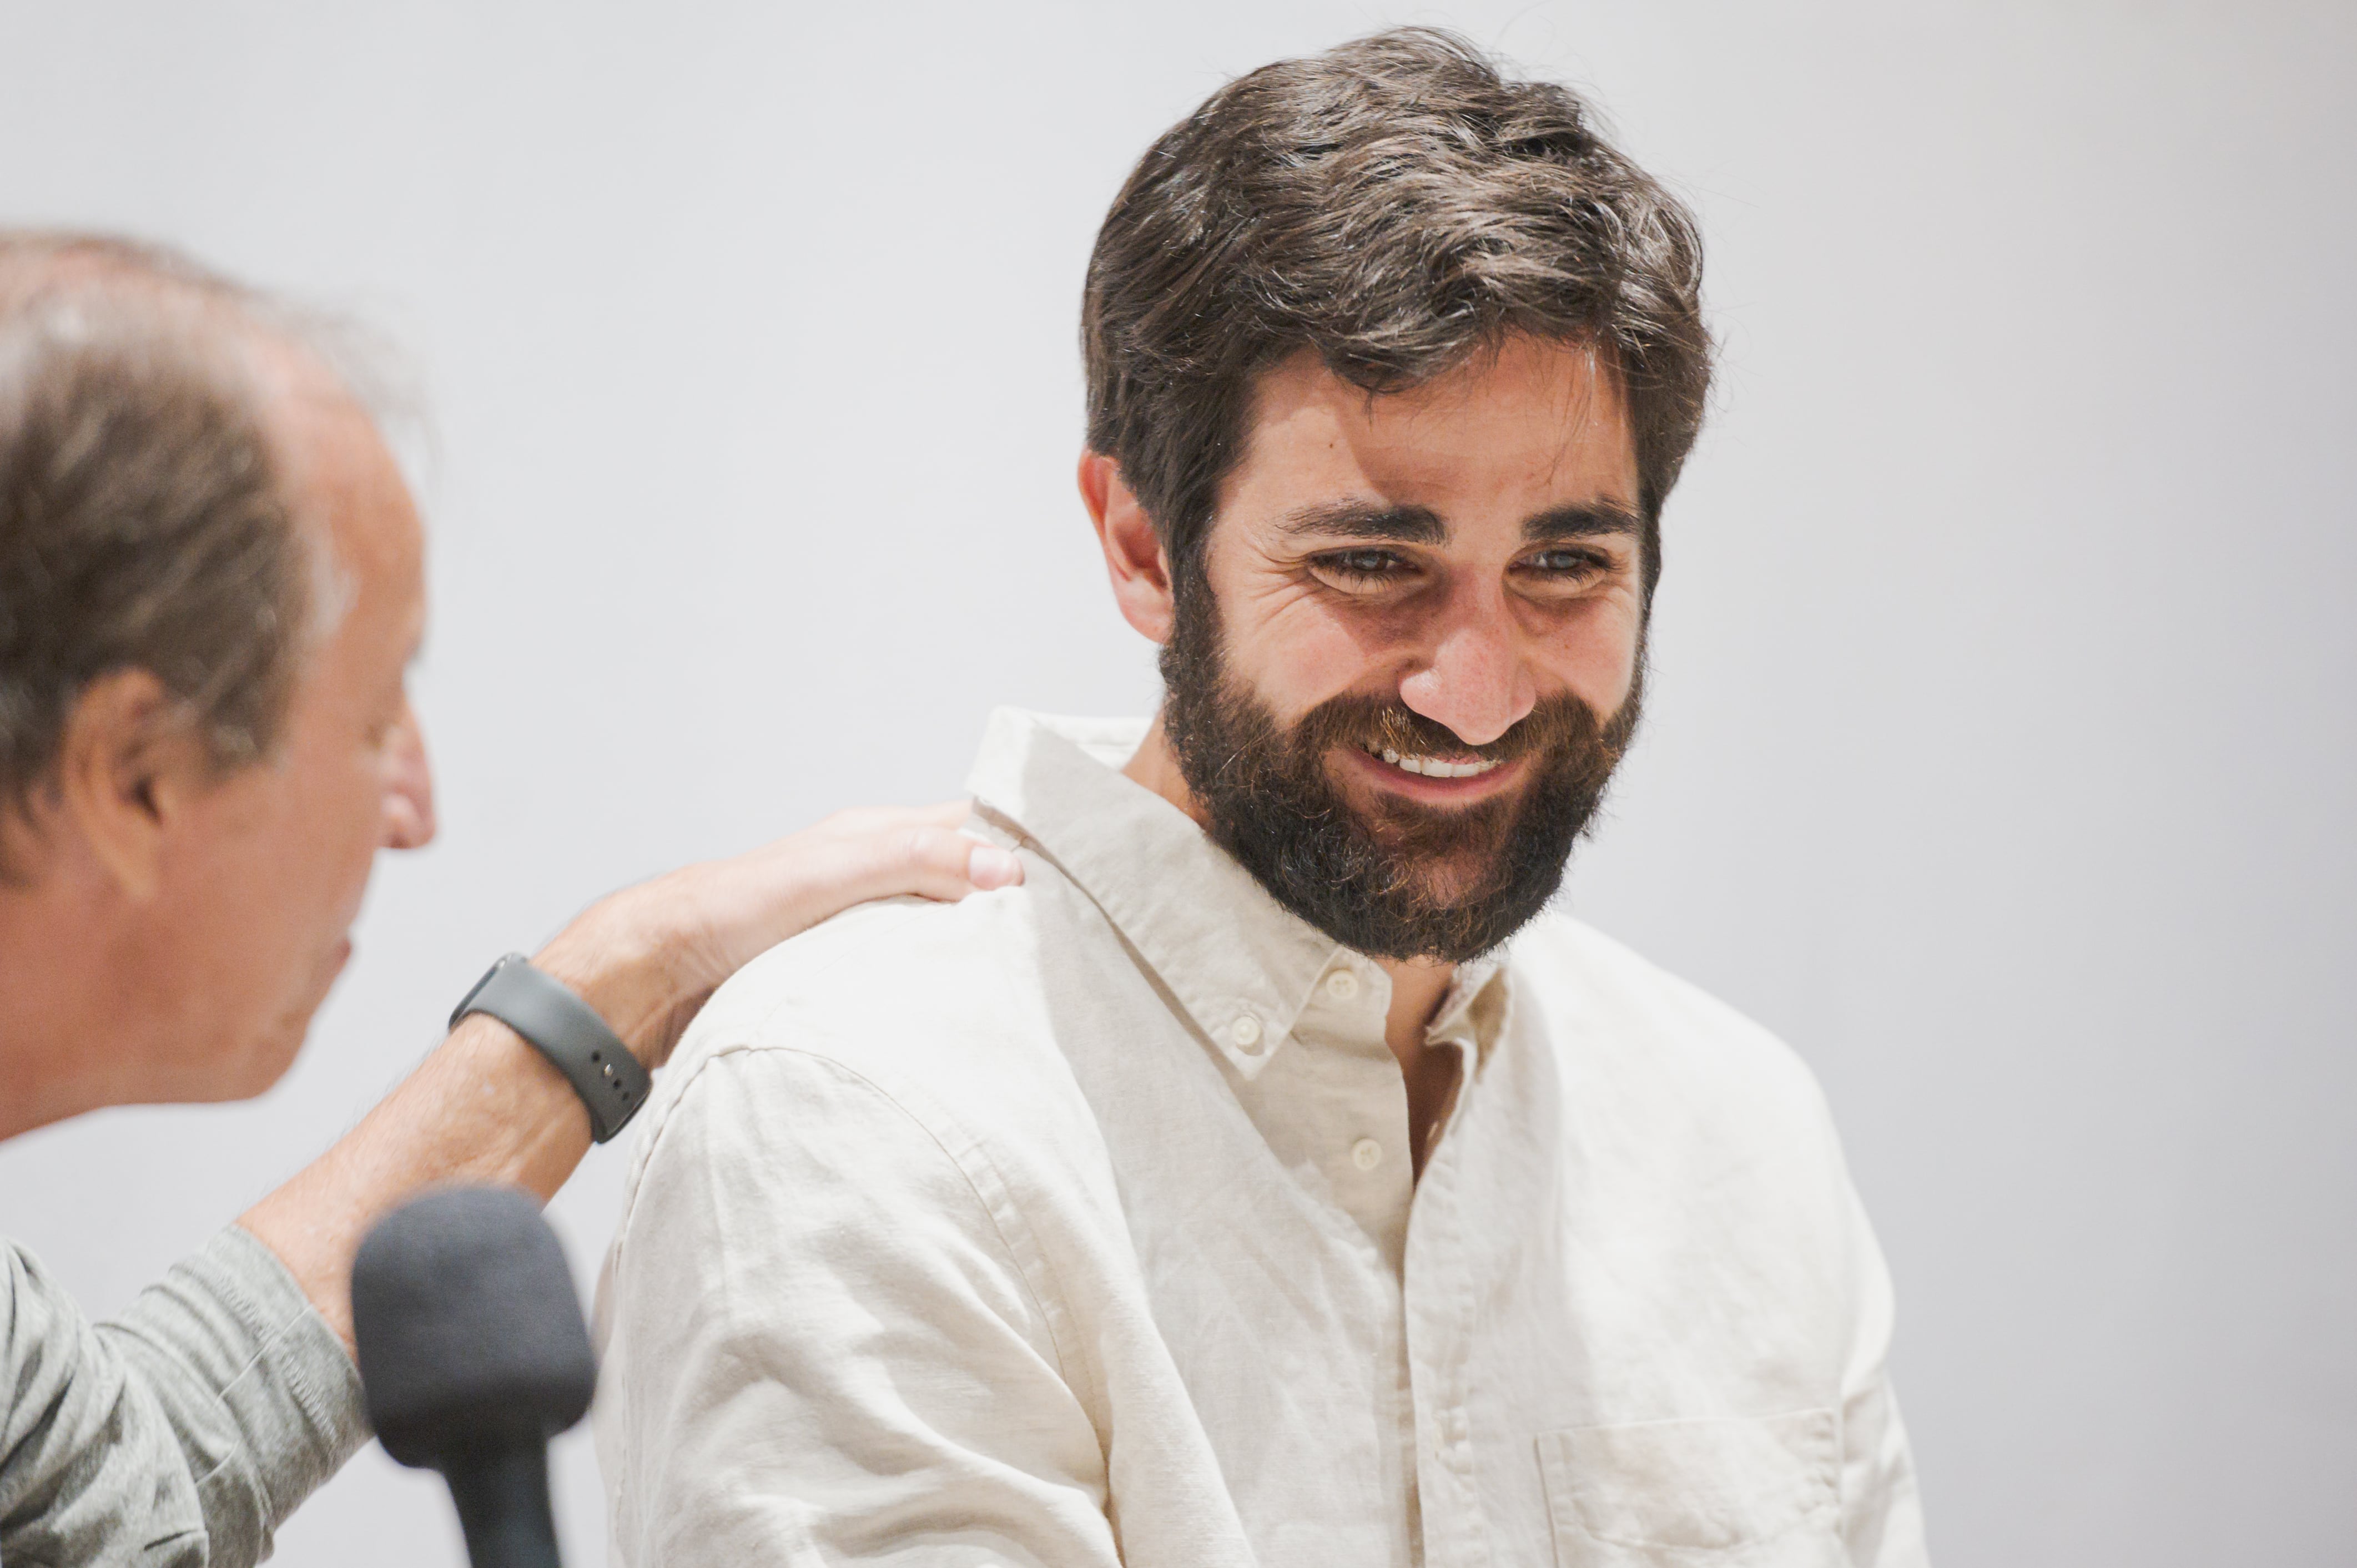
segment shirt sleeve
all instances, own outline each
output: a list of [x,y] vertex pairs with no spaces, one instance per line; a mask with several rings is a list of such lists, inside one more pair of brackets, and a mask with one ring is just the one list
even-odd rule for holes
[[656,1129],[609,1264],[608,1382],[598,1417],[601,1462],[613,1497],[616,1561],[639,1567],[950,1563],[1116,1568],[1101,1437],[1062,1370],[1047,1312],[1002,1228],[1009,1219],[987,1168],[849,1068],[824,1057],[774,1047],[707,1058]]
[[117,1320],[92,1325],[29,1252],[0,1243],[0,1367],[7,1402],[0,1412],[0,1563],[138,1563],[161,1568],[246,1568],[270,1553],[274,1529],[367,1439],[359,1380],[349,1355],[274,1255],[250,1234],[231,1226],[144,1293]]
[[1843,1384],[1843,1540],[1853,1568],[1929,1568],[1925,1528],[1911,1454],[1887,1368],[1896,1308],[1889,1270],[1855,1190],[1848,1193],[1858,1279],[1857,1325],[1849,1367]]
[[1843,1414],[1846,1435],[1844,1534],[1851,1563],[1857,1568],[1927,1568],[1928,1557],[1921,1509],[1905,1434],[1889,1380],[1885,1376],[1846,1400]]

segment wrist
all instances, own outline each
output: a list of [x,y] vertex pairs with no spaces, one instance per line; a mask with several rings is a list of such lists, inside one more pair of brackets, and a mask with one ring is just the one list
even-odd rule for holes
[[567,987],[601,1017],[619,1039],[647,1067],[659,1065],[662,1033],[689,992],[681,983],[668,945],[601,903],[581,916],[532,957],[533,966]]
[[563,1185],[593,1144],[595,1124],[575,1084],[541,1051],[500,1019],[477,1013],[460,1021],[423,1067],[374,1112],[382,1144],[411,1162],[428,1149],[435,1180],[514,1185],[548,1198]]
[[643,1105],[651,1090],[650,1069],[618,1036],[603,1016],[576,990],[519,953],[510,953],[490,967],[453,1011],[453,1027],[476,1012],[486,1014],[504,1023],[551,1061],[573,1086],[590,1115],[595,1139],[602,1144],[618,1135]]

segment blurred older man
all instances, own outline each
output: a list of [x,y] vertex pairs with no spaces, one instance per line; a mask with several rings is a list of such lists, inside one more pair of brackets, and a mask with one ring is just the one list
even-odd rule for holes
[[[102,238],[0,232],[0,1138],[108,1104],[236,1099],[263,1091],[285,1071],[339,971],[376,850],[423,846],[435,832],[430,775],[404,680],[425,621],[422,537],[410,495],[368,412],[306,335],[267,302],[167,254]],[[537,1010],[502,1009],[489,992],[414,1076],[323,1158],[180,1265],[113,1323],[91,1325],[22,1250],[0,1243],[0,1562],[244,1565],[267,1552],[273,1529],[366,1438],[350,1347],[349,1264],[370,1221],[420,1187],[447,1180],[511,1181],[545,1197],[628,1115],[584,1083],[573,1051],[586,1035],[658,1066],[700,1001],[746,958],[853,901],[906,891],[948,898],[1020,878],[1012,857],[955,833],[963,808],[849,815],[740,859],[688,869],[594,906],[531,961],[500,969],[507,992],[533,987]]]

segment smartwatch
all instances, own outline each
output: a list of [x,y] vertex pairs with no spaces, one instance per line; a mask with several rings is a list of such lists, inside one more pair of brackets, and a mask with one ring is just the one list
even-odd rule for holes
[[588,1111],[594,1140],[601,1144],[617,1135],[647,1100],[651,1076],[593,1009],[560,982],[533,967],[523,953],[510,953],[494,963],[460,1003],[449,1019],[453,1029],[470,1013],[482,1013],[501,1021],[535,1047],[567,1078]]

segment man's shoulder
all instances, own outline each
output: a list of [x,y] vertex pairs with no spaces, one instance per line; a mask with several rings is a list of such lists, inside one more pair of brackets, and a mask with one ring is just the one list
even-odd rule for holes
[[1022,946],[1020,932],[1028,923],[1022,887],[946,903],[905,896],[856,906],[766,951],[720,987],[691,1026],[683,1053],[717,1044],[753,1048],[787,1042],[806,1047],[814,1038],[900,1036],[929,1018],[947,1014],[971,1027],[990,1027],[1015,993],[1007,983],[1009,958]]
[[999,1144],[1028,1126],[1052,1139],[1060,1127],[1085,1142],[1095,1138],[1092,1121],[1041,1006],[1032,962],[1039,915],[1034,889],[1017,886],[945,904],[906,897],[856,907],[770,950],[722,986],[693,1023],[658,1085],[648,1120],[651,1128],[712,1116],[714,1095],[779,1101],[746,1110],[786,1118],[806,1136],[816,1133],[793,1103],[817,1079],[858,1084],[882,1114],[922,1122],[932,1133]]
[[1661,967],[1583,921],[1550,911],[1516,938],[1511,962],[1518,996],[1545,1017],[1547,1036],[1566,1072],[1577,1079],[1608,1079],[1625,1087],[1647,1086],[1705,1114],[1713,1107],[1750,1121],[1780,1112],[1822,1124],[1826,1115],[1815,1077],[1801,1057],[1780,1036],[1711,993]]
[[900,898],[857,907],[769,951],[725,984],[689,1028],[642,1115],[626,1180],[623,1230],[633,1229],[650,1193],[726,1192],[724,1206],[740,1219],[803,1200],[811,1170],[856,1183],[882,1228],[913,1246],[930,1214],[979,1226],[974,1234],[1110,1233],[1119,1209],[1102,1129],[1044,1015],[1030,952],[1039,937],[1038,891],[1022,886],[972,896],[954,905]]

